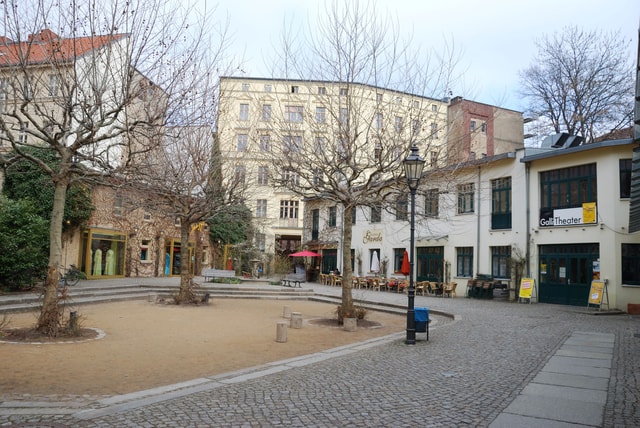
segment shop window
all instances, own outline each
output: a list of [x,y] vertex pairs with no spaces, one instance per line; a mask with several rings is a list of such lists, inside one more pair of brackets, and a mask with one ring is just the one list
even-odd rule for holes
[[626,285],[640,285],[640,244],[622,244],[622,282]]
[[82,249],[83,255],[81,266],[81,270],[91,277],[114,276],[120,276],[124,275],[125,256],[125,244],[126,240],[125,235],[97,230],[87,230],[83,235]]
[[150,241],[148,240],[142,240],[140,248],[140,261],[150,261],[150,257],[149,246]]

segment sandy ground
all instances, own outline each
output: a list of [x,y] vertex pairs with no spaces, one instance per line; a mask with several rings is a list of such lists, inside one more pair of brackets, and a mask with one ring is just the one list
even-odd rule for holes
[[[346,332],[341,328],[315,324],[313,319],[334,318],[336,305],[303,301],[228,299],[219,299],[207,306],[191,307],[160,305],[143,301],[134,301],[83,306],[79,310],[81,326],[101,329],[106,335],[103,339],[79,343],[35,344],[0,343],[0,396],[23,394],[117,395],[217,374],[320,351],[347,344],[402,331],[406,322],[403,316],[369,311],[366,319],[379,323],[380,327],[360,328],[355,332]],[[276,343],[276,323],[283,320],[283,306],[289,306],[293,312],[302,312],[304,320],[303,329],[288,329],[287,343]],[[10,318],[10,328],[34,325],[35,314],[12,314]]]

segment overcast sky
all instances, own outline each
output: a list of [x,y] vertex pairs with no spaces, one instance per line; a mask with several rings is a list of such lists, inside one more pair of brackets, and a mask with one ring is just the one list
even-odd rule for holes
[[[454,88],[453,95],[460,95],[473,100],[522,111],[524,107],[517,94],[519,78],[517,73],[530,65],[537,51],[534,42],[544,34],[553,34],[568,25],[576,25],[586,30],[620,31],[629,41],[629,55],[635,59],[638,41],[638,28],[640,20],[640,2],[636,0],[481,0],[377,0],[376,5],[381,12],[387,11],[398,19],[404,32],[414,32],[414,42],[425,49],[431,47],[440,50],[444,39],[453,40],[462,54],[462,69],[466,83],[464,88]],[[219,0],[217,4],[219,14],[228,14],[233,50],[244,54],[245,62],[243,69],[248,77],[281,77],[267,75],[269,67],[264,65],[271,60],[269,53],[278,42],[284,20],[307,21],[317,15],[318,8],[325,4],[325,0]],[[200,0],[208,3],[212,0]]]

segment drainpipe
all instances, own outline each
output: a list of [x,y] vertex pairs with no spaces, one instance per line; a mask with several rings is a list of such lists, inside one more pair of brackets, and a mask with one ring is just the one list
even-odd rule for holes
[[478,166],[478,188],[477,192],[476,192],[478,196],[477,201],[477,216],[476,245],[478,256],[476,259],[476,269],[475,271],[476,277],[479,272],[480,246],[481,239],[480,238],[481,209],[480,206],[481,198],[480,194],[481,186],[481,166]]
[[530,256],[531,252],[530,247],[531,237],[530,214],[530,164],[525,162],[525,179],[526,211],[526,238],[525,251],[526,267],[527,277],[531,278],[530,265]]

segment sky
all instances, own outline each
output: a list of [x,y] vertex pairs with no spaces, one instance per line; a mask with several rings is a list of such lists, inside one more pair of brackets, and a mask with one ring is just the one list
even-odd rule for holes
[[[464,84],[452,89],[453,95],[522,112],[526,106],[518,94],[520,72],[531,65],[537,52],[535,42],[545,35],[551,35],[570,25],[574,25],[585,30],[620,31],[621,36],[629,40],[629,54],[635,64],[638,42],[638,29],[640,21],[640,2],[636,0],[537,0],[533,2],[520,0],[374,0],[377,9],[397,19],[403,32],[413,33],[413,43],[424,51],[430,48],[441,50],[444,40],[453,41],[462,58],[458,71],[463,73]],[[217,6],[216,14],[228,18],[230,35],[232,39],[231,50],[244,57],[242,69],[247,77],[282,77],[268,75],[269,65],[273,60],[269,54],[278,43],[284,21],[312,22],[327,0],[220,0],[216,2],[200,0],[200,5]]]

